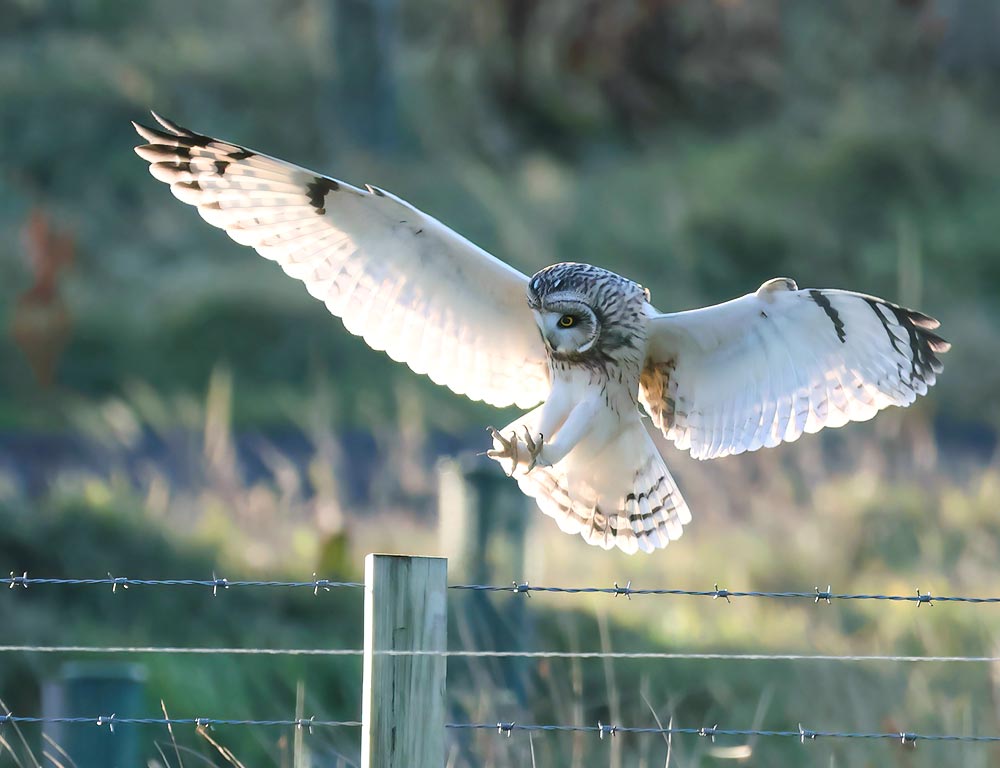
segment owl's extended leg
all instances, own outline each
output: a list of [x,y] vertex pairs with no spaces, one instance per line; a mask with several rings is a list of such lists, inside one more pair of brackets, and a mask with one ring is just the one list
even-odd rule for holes
[[573,409],[575,403],[568,398],[565,393],[559,390],[554,390],[550,396],[540,408],[540,413],[535,432],[539,435],[539,440],[554,436],[566,421]]
[[[529,472],[539,463],[544,465],[550,463],[541,457],[546,438],[561,429],[572,411],[574,404],[558,392],[553,392],[549,399],[540,407],[507,427],[509,438],[505,438],[502,432],[491,426],[487,428],[495,442],[496,447],[486,452],[487,456],[499,462],[509,476],[513,476],[519,469],[519,462],[523,464],[521,468],[525,473]],[[518,437],[518,433],[523,429],[523,437]],[[509,471],[506,466],[506,461],[510,462]],[[534,421],[534,427],[528,425]]]
[[551,438],[562,430],[574,408],[574,403],[566,398],[562,393],[555,390],[541,408],[541,412],[534,434],[526,425],[524,442],[530,460],[525,471],[529,472],[536,466],[540,464],[544,466],[554,463],[543,456],[543,448],[547,437]]
[[588,399],[577,403],[556,433],[554,439],[541,446],[540,452],[534,463],[546,466],[551,466],[556,464],[564,458],[589,432],[601,407],[601,402],[597,399]]

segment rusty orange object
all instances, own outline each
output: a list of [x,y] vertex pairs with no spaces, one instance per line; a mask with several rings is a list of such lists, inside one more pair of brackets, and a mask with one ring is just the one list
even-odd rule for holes
[[10,322],[11,336],[24,355],[38,384],[45,388],[53,386],[58,362],[72,334],[72,319],[67,306],[58,289],[59,276],[71,266],[75,256],[75,240],[71,234],[56,231],[51,225],[49,216],[40,209],[36,209],[28,216],[23,233],[27,261],[34,273],[34,283],[16,301]]

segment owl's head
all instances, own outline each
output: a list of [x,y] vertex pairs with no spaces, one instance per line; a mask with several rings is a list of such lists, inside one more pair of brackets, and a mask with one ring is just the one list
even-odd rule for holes
[[549,353],[555,358],[578,359],[593,356],[605,358],[624,346],[635,347],[644,328],[642,306],[648,298],[648,292],[638,284],[609,271],[589,265],[573,263],[561,263],[546,268],[536,273],[528,282],[527,299]]

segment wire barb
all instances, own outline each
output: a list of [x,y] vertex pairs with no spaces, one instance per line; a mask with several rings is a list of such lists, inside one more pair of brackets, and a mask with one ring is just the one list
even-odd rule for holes
[[296,721],[296,728],[300,730],[306,729],[311,736],[313,733],[313,727],[315,723],[315,715],[307,719],[299,717]]
[[812,740],[816,740],[816,732],[809,730],[804,729],[801,723],[799,723],[798,728],[800,735],[800,743],[804,744],[807,739]]
[[626,596],[627,600],[631,602],[631,580],[628,580],[625,587],[620,587],[617,581],[614,584],[615,594],[614,592],[614,597],[618,598],[617,597],[622,595]]
[[110,733],[114,733],[114,721],[116,716],[113,712],[110,716],[98,716],[96,723],[99,727],[104,725],[108,725]]
[[497,722],[497,730],[498,734],[504,735],[509,739],[516,723],[512,721],[507,723],[501,722]]
[[828,585],[826,591],[820,591],[819,586],[815,587],[816,596],[814,601],[817,605],[821,600],[825,600],[829,606],[831,603],[832,591],[832,586]]
[[616,736],[618,731],[618,726],[612,725],[606,725],[599,721],[598,722],[599,737],[602,741],[606,735],[610,735],[612,737]]
[[10,571],[10,579],[9,588],[12,589],[19,585],[26,589],[28,588],[28,574],[25,570],[21,576],[17,576],[14,571]]
[[229,589],[229,581],[225,578],[221,578],[217,577],[213,571],[213,597],[217,596],[219,588]]
[[713,600],[720,598],[724,598],[727,602],[727,603],[731,604],[730,595],[730,591],[726,589],[720,589],[717,583],[713,586],[715,587],[713,596]]
[[910,745],[914,748],[916,747],[916,742],[919,737],[917,734],[904,732],[900,732],[899,737],[900,737],[900,741],[903,746]]
[[129,587],[129,580],[124,577],[113,577],[110,571],[108,573],[108,577],[112,584],[112,592],[115,593],[120,585],[122,588],[127,590]]
[[702,727],[698,729],[697,735],[703,737],[710,737],[713,744],[715,741],[716,734],[718,730],[718,724],[716,724],[710,728]]
[[934,606],[932,595],[929,593],[922,594],[919,588],[916,589],[917,603],[918,609],[922,604],[926,603],[932,607]]
[[522,584],[520,584],[516,581],[512,581],[513,587],[512,591],[519,594],[526,594],[530,599],[531,595],[531,588],[528,581],[526,581]]
[[317,596],[320,589],[329,592],[330,590],[330,581],[327,579],[318,579],[316,574],[314,571],[313,576],[314,587],[313,592],[314,596]]

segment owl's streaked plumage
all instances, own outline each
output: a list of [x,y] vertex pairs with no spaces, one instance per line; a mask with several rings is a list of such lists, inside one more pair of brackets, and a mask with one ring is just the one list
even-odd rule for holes
[[371,186],[363,190],[234,144],[198,134],[154,115],[165,131],[134,124],[147,144],[135,148],[155,176],[211,223],[278,264],[367,343],[460,394],[498,406],[537,407],[497,433],[490,454],[562,529],[606,549],[652,552],[679,537],[692,516],[643,423],[639,403],[666,438],[704,460],[796,440],[801,434],[870,418],[889,405],[907,406],[934,384],[949,344],[933,333],[938,321],[877,298],[839,290],[799,290],[791,279],[777,278],[733,302],[665,315],[651,306],[649,292],[636,283],[599,267],[568,263],[546,267],[530,279],[393,195]]

